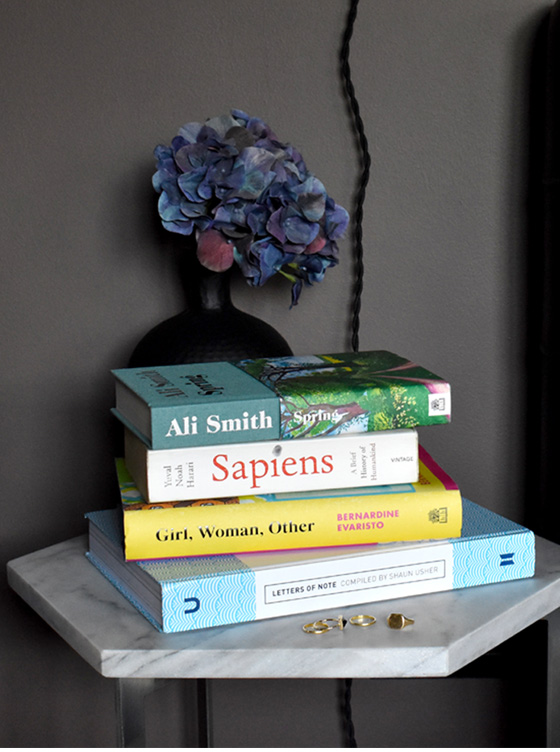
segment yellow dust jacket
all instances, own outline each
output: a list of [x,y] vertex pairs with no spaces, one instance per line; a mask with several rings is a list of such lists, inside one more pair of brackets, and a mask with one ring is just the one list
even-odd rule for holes
[[121,458],[116,463],[122,502],[126,561],[133,561],[195,556],[299,549],[460,537],[462,527],[462,499],[458,487],[421,446],[419,452],[420,481],[413,483],[355,489],[298,493],[284,493],[150,504],[144,501]]

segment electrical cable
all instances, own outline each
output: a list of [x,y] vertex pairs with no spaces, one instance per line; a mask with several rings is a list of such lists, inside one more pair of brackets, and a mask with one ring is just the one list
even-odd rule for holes
[[353,679],[345,679],[343,682],[343,716],[346,735],[346,747],[358,747],[355,736],[354,724],[352,717],[352,711],[351,696]]
[[[351,0],[340,50],[340,71],[351,114],[359,149],[362,167],[355,196],[354,223],[353,227],[354,241],[355,282],[352,312],[351,337],[353,352],[359,352],[359,337],[361,302],[363,287],[364,266],[363,259],[363,234],[362,230],[363,206],[370,174],[371,159],[363,122],[351,75],[351,70],[349,62],[350,46],[359,0]],[[346,735],[346,747],[357,747],[353,722],[351,697],[352,691],[352,678],[344,679],[343,692],[343,718]]]
[[350,0],[350,6],[346,21],[340,53],[340,70],[354,125],[362,164],[361,173],[355,197],[354,226],[355,285],[352,318],[352,348],[355,353],[359,350],[359,336],[361,301],[364,274],[362,232],[363,206],[370,173],[371,159],[366,135],[358,101],[356,97],[349,62],[350,44],[356,19],[359,0]]

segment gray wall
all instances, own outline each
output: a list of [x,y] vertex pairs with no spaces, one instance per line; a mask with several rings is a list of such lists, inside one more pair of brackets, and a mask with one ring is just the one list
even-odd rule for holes
[[[0,291],[2,563],[85,531],[83,512],[113,505],[115,433],[109,414],[113,393],[109,369],[123,365],[143,332],[185,306],[168,245],[154,218],[156,201],[151,184],[153,146],[170,140],[184,121],[205,119],[237,106],[268,121],[282,138],[295,144],[338,202],[351,208],[358,174],[357,153],[338,74],[338,52],[347,9],[346,0],[80,0],[0,0],[0,50],[4,102],[1,109]],[[530,144],[530,73],[536,34],[552,3],[548,0],[362,0],[351,48],[352,74],[371,148],[372,172],[365,205],[364,234],[366,269],[361,321],[361,349],[389,349],[421,362],[452,382],[454,418],[450,426],[423,430],[422,441],[472,499],[523,523],[530,512],[525,491],[525,452],[529,374],[526,364],[527,266],[531,252],[527,214]],[[6,746],[113,746],[113,687],[87,666],[8,589],[1,574],[0,743]],[[275,280],[257,291],[236,280],[233,292],[236,305],[272,323],[299,354],[348,350],[353,266],[350,239],[341,242],[341,262],[290,311],[288,287]],[[269,746],[334,745],[335,683],[322,689],[301,683],[234,686],[242,708],[228,716],[229,683],[215,684],[216,744],[241,747],[257,698],[285,732]],[[360,684],[364,705],[377,711],[362,714],[357,734],[361,746],[400,743],[391,731],[389,707],[401,696],[421,720],[426,714],[415,698],[428,698],[451,719],[445,744],[492,746],[504,699],[495,686],[463,683],[455,704],[449,690],[403,682],[402,690],[374,682]],[[485,701],[466,731],[461,724],[466,692]],[[410,744],[437,745],[419,721]]]

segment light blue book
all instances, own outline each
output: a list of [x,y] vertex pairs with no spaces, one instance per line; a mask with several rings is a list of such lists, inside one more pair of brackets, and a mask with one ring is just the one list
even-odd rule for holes
[[159,630],[170,633],[252,621],[321,609],[333,609],[409,596],[529,578],[535,572],[535,538],[530,530],[463,498],[463,528],[461,538],[267,553],[257,553],[166,559],[157,561],[125,562],[123,551],[122,513],[116,509],[89,513],[89,559],[136,608]]

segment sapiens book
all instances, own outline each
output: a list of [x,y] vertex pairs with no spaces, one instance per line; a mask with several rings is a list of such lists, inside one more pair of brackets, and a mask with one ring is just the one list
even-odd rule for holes
[[295,439],[408,428],[449,422],[451,414],[450,383],[425,368],[389,351],[364,352],[245,360],[234,363],[208,363],[114,370],[116,399],[113,412],[122,422],[139,435],[149,448],[158,449],[255,441]]
[[122,459],[116,460],[116,465],[123,512],[125,557],[128,561],[193,556],[353,545],[432,538],[452,538],[460,535],[462,520],[461,494],[455,483],[423,448],[419,446],[419,480],[413,483],[353,489],[287,494],[269,494],[165,503],[158,505],[145,503]]
[[334,609],[397,598],[533,577],[535,566],[535,539],[531,530],[463,498],[463,527],[461,537],[454,539],[268,553],[254,553],[126,563],[123,551],[122,514],[116,509],[88,513],[89,527],[88,559],[159,630],[171,633],[252,621],[311,611]]
[[269,493],[315,491],[337,488],[352,488],[414,482],[418,481],[418,438],[416,429],[401,429],[363,434],[346,434],[325,438],[255,442],[214,446],[150,450],[135,433],[125,428],[124,452],[126,465],[144,499],[150,503]]

